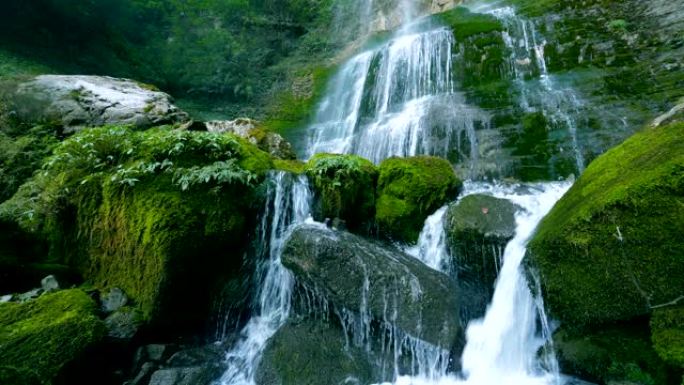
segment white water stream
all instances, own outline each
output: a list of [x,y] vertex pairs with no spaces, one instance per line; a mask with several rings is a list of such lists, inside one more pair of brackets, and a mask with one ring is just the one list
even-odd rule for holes
[[218,382],[223,385],[255,385],[254,377],[260,359],[267,342],[285,322],[290,314],[292,289],[294,284],[294,279],[291,274],[281,263],[282,249],[293,227],[304,222],[310,217],[311,195],[307,178],[303,176],[293,176],[284,172],[274,172],[270,177],[268,196],[259,231],[259,253],[262,260],[258,270],[259,291],[257,295],[256,312],[241,332],[240,339],[226,357],[228,369]]
[[[412,384],[421,385],[427,384],[452,385],[460,384],[475,385],[552,385],[562,383],[554,358],[550,358],[543,362],[538,358],[538,350],[547,342],[550,335],[542,301],[531,293],[521,265],[526,252],[526,244],[539,222],[570,187],[570,183],[542,183],[516,187],[486,184],[470,184],[467,189],[468,193],[482,193],[509,200],[522,208],[516,215],[516,234],[504,250],[504,260],[497,282],[493,298],[483,319],[472,321],[467,328],[467,341],[462,358],[462,376],[445,375],[436,380],[417,376],[402,376],[394,382],[398,385]],[[444,216],[441,209],[429,219],[420,240],[433,240],[422,245],[424,250],[433,250],[434,254],[425,253],[421,259],[435,266],[443,266],[445,262],[435,261],[442,256],[448,256],[442,242],[437,241],[444,229],[434,223]]]

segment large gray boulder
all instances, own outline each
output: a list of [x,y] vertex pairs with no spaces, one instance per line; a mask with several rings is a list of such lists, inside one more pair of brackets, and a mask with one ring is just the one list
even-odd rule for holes
[[112,124],[131,125],[143,128],[164,124],[184,122],[188,120],[188,115],[175,106],[170,96],[150,86],[131,80],[100,76],[70,75],[41,75],[18,85],[13,93],[8,96],[19,119],[31,122],[56,124],[62,127],[66,133],[73,132],[83,128]]
[[336,309],[350,311],[385,325],[391,324],[401,333],[447,349],[455,347],[462,332],[458,317],[459,306],[457,285],[446,275],[429,268],[416,259],[396,250],[390,249],[346,232],[334,231],[318,225],[305,225],[295,229],[285,247],[282,259],[284,265],[294,273],[298,282],[322,296]]

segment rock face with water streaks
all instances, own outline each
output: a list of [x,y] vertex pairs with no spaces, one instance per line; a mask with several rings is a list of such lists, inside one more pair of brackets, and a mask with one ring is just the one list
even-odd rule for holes
[[41,75],[27,82],[19,84],[11,97],[18,116],[23,120],[34,122],[56,124],[62,127],[65,132],[73,132],[83,128],[113,124],[124,124],[144,128],[156,125],[184,122],[188,120],[188,115],[175,106],[170,96],[150,86],[130,80],[99,76]]
[[405,334],[448,349],[457,344],[462,331],[456,316],[458,311],[458,292],[454,283],[445,275],[431,269],[409,256],[348,233],[329,230],[316,226],[304,226],[295,230],[287,244],[283,256],[283,264],[292,270],[298,280],[327,299],[333,307],[360,314],[370,322],[392,325]]

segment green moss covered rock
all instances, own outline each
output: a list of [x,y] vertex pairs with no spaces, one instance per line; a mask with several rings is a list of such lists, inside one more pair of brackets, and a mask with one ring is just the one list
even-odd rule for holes
[[379,167],[379,176],[377,188],[376,217],[376,223],[381,233],[391,239],[408,243],[416,242],[426,218],[440,207],[456,197],[462,185],[461,181],[456,177],[452,168],[448,161],[439,158],[426,156],[420,156],[409,158],[391,158],[382,162]]
[[78,358],[103,337],[105,330],[103,323],[96,316],[96,304],[85,292],[76,289],[46,294],[35,300],[23,304],[17,303],[8,303],[0,304],[0,383],[7,385],[42,384],[51,384],[65,366]]
[[243,248],[260,204],[259,186],[272,162],[269,155],[233,135],[183,131],[161,128],[140,132],[120,127],[104,127],[84,131],[60,144],[46,163],[43,172],[37,176],[11,200],[0,206],[0,217],[13,217],[24,228],[46,239],[50,247],[46,262],[66,264],[79,270],[86,280],[99,289],[118,287],[128,294],[146,321],[176,329],[205,322],[214,286],[225,278],[241,274]]
[[599,330],[578,334],[570,332],[560,331],[554,335],[555,346],[561,368],[564,373],[570,373],[580,376],[585,379],[599,383],[624,383],[645,385],[668,384],[676,384],[676,376],[658,356],[651,345],[646,325],[633,324],[631,325],[618,325]]
[[684,165],[684,123],[642,131],[594,161],[582,176],[542,222],[529,246],[531,263],[539,270],[546,302],[552,314],[566,325],[578,328],[586,326],[623,320],[650,314],[653,308],[678,298],[684,291],[684,259],[681,252],[684,247]]
[[327,218],[339,218],[345,221],[350,229],[358,230],[364,227],[368,228],[373,219],[375,208],[375,187],[379,173],[376,168],[370,161],[354,155],[318,154],[311,158],[306,167],[306,173],[311,181],[316,194],[316,200],[315,219],[321,221]]
[[651,338],[655,349],[662,359],[674,366],[684,368],[684,307],[667,307],[658,309],[654,311],[651,321]]

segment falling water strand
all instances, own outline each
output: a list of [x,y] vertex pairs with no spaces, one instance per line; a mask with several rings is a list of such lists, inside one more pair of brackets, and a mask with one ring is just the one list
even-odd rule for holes
[[[477,157],[477,151],[475,131],[479,126],[489,126],[489,115],[476,107],[466,104],[464,96],[456,91],[453,79],[453,48],[455,41],[451,29],[427,27],[421,24],[410,24],[400,30],[386,43],[375,49],[364,52],[349,60],[330,82],[328,93],[319,106],[314,122],[310,128],[309,156],[319,152],[338,153],[353,153],[367,158],[376,163],[391,156],[411,156],[421,154],[435,155],[462,161],[471,161]],[[467,140],[470,146],[459,147]]]
[[421,231],[417,245],[405,249],[406,253],[420,260],[428,266],[436,270],[446,272],[450,270],[450,266],[446,242],[445,222],[448,206],[444,206],[426,219],[424,227]]
[[493,298],[483,319],[472,321],[466,331],[467,342],[462,357],[462,377],[446,375],[438,379],[404,376],[395,381],[396,385],[424,384],[457,385],[552,385],[560,382],[558,371],[553,359],[539,359],[538,354],[539,349],[550,342],[550,333],[543,308],[543,303],[531,293],[521,265],[528,241],[537,225],[555,203],[570,188],[570,183],[546,183],[525,186],[525,189],[503,188],[493,185],[480,190],[485,193],[511,201],[522,208],[516,215],[516,236],[506,245],[503,264],[497,282]]
[[[554,125],[565,128],[570,136],[576,168],[580,174],[586,166],[578,139],[577,126],[577,118],[582,107],[582,102],[574,91],[567,87],[560,87],[551,75],[549,75],[544,52],[546,41],[536,29],[534,23],[517,15],[513,7],[504,7],[492,9],[478,9],[496,17],[504,24],[505,29],[502,33],[503,40],[511,53],[509,64],[520,94],[520,107],[529,112],[542,112]],[[528,79],[538,76],[538,82],[533,82]]]
[[281,263],[282,249],[294,225],[302,223],[310,216],[311,194],[306,177],[293,175],[283,172],[275,172],[270,175],[268,197],[258,231],[261,263],[258,267],[259,289],[257,295],[256,312],[241,332],[240,339],[226,357],[228,368],[219,381],[220,385],[253,385],[255,372],[267,341],[285,322],[290,313],[291,303],[291,295],[294,283],[294,279],[291,274]]

